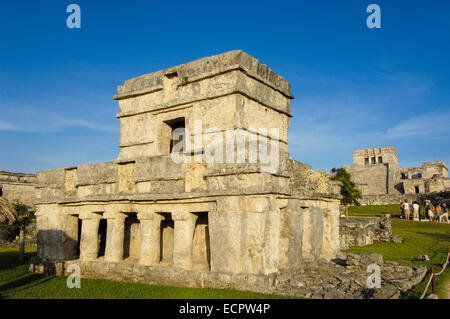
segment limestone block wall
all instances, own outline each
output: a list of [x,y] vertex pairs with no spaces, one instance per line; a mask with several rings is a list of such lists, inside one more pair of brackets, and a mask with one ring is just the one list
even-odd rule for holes
[[316,196],[319,194],[332,194],[336,195],[340,194],[340,187],[334,182],[329,180],[329,176],[323,171],[315,171],[311,169],[311,166],[291,159],[287,162],[288,170],[290,173],[290,187],[293,193],[293,194],[301,196]]
[[388,193],[388,186],[387,182],[388,170],[388,166],[384,164],[373,164],[375,165],[365,166],[361,165],[348,167],[348,170],[352,177],[353,182],[358,185],[366,185],[360,189],[363,195],[369,195],[384,194]]
[[404,200],[409,201],[407,202],[411,203],[419,198],[419,194],[383,194],[379,195],[366,195],[358,201],[362,205],[381,205],[396,204],[400,205],[400,203]]
[[398,165],[397,153],[394,147],[383,147],[379,148],[375,148],[355,150],[353,152],[353,159],[354,165],[368,165],[384,163],[396,164]]
[[303,260],[313,260],[320,257],[323,258],[330,259],[336,256],[340,250],[339,243],[339,234],[340,212],[339,210],[340,200],[331,198],[325,199],[316,198],[318,199],[301,199],[301,205],[305,205],[303,211],[302,255]]
[[391,220],[385,217],[363,218],[355,218],[342,218],[340,225],[340,245],[341,249],[347,249],[352,246],[364,246],[369,245],[375,242],[389,242],[393,241],[393,237],[391,224]]
[[[175,163],[169,155],[162,155],[145,158],[139,158],[134,161],[117,161],[85,165],[63,169],[50,170],[38,172],[37,179],[39,184],[36,188],[36,199],[37,203],[73,202],[103,200],[138,199],[145,197],[173,198],[193,195],[204,196],[213,196],[229,194],[265,194],[269,193],[290,195],[290,176],[288,171],[281,171],[277,174],[261,174],[261,164],[193,163]],[[328,187],[325,183],[323,187],[326,193]]]
[[[425,194],[426,192],[425,181],[422,179],[411,179],[409,180],[403,180],[403,185],[404,193],[407,194]],[[418,192],[415,191],[419,190],[418,191]]]
[[446,178],[448,178],[448,169],[444,162],[442,161],[436,161],[434,162],[424,162],[422,165],[422,178],[426,179],[430,179],[434,176],[437,175]]
[[444,188],[445,186],[445,191],[449,191],[450,189],[450,178],[447,178],[443,180]]
[[445,191],[449,188],[450,184],[450,178],[436,177],[425,181],[425,189],[426,193],[436,193],[440,192]]
[[4,198],[11,202],[20,202],[29,206],[33,208],[34,202],[34,195],[36,183],[36,176],[32,174],[13,173],[9,172],[0,171],[0,188]]
[[240,128],[251,133],[260,128],[279,128],[279,133],[277,137],[282,145],[279,147],[287,151],[290,110],[290,101],[293,97],[289,92],[289,83],[271,71],[268,67],[241,51],[232,51],[221,55],[206,58],[139,77],[126,81],[123,85],[118,87],[118,93],[115,97],[119,102],[120,111],[117,115],[121,122],[120,153],[118,159],[123,160],[143,156],[168,155],[172,120],[183,119],[193,142],[196,121],[203,121],[200,132],[204,132],[213,128],[224,134],[226,130]]

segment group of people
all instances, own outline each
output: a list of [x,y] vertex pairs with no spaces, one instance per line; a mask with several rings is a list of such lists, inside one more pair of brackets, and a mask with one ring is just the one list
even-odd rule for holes
[[[439,202],[435,207],[430,200],[425,200],[425,216],[428,218],[430,222],[437,221],[441,222],[445,219],[447,223],[450,223],[448,213],[448,208],[446,204]],[[404,200],[400,206],[402,210],[403,215],[406,220],[410,220],[411,214],[412,210],[412,219],[416,221],[420,221],[420,205],[416,200],[411,204]]]

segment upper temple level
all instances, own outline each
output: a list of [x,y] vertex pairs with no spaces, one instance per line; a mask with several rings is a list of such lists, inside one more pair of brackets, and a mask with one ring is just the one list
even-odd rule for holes
[[242,51],[236,50],[198,60],[127,80],[118,89],[118,94],[113,97],[119,102],[120,112],[116,115],[120,120],[120,138],[119,145],[121,149],[118,159],[122,160],[170,154],[171,148],[171,137],[173,130],[180,127],[188,130],[191,138],[200,131],[194,129],[195,123],[201,123],[201,132],[211,129],[222,131],[238,128],[246,130],[265,128],[279,128],[279,139],[282,144],[281,148],[287,150],[289,121],[292,116],[290,112],[290,102],[293,97],[290,93],[290,86],[288,82],[259,61]]
[[382,147],[380,148],[372,148],[356,150],[353,151],[353,161],[354,165],[367,165],[385,163],[395,164],[399,165],[398,164],[397,150],[393,147]]

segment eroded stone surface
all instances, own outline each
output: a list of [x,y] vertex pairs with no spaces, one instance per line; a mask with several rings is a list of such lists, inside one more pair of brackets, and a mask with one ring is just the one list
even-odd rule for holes
[[[383,262],[382,256],[377,254],[349,254],[347,257],[347,263],[341,264],[324,260],[320,260],[308,263],[304,263],[297,269],[278,274],[276,277],[273,291],[280,294],[302,296],[307,298],[328,299],[366,299],[370,298],[379,299],[395,299],[400,298],[416,285],[422,281],[426,274],[427,270],[424,266],[414,267],[404,266],[391,262]],[[367,271],[367,266],[374,263],[381,267],[381,288],[368,288],[367,279],[370,274]]]
[[340,245],[341,249],[346,249],[352,246],[364,246],[369,245],[375,242],[392,242],[401,243],[403,239],[392,233],[391,218],[383,216],[382,217],[358,218],[354,217],[344,218],[340,218]]

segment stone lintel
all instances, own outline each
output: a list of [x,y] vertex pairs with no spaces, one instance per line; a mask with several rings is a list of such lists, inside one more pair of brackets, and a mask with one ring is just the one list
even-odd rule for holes
[[78,215],[80,212],[80,207],[74,206],[60,206],[60,211],[62,214],[69,215]]
[[147,211],[142,211],[138,212],[137,217],[140,220],[149,220],[156,221],[164,219],[165,218],[161,215],[155,212],[154,209],[151,209],[151,211],[145,210]]
[[110,219],[124,219],[128,216],[126,214],[118,211],[108,211],[103,214],[103,218]]
[[101,219],[103,218],[103,214],[99,212],[98,213],[90,212],[82,212],[77,216],[81,219]]
[[196,220],[197,218],[197,216],[187,211],[183,210],[182,209],[181,207],[177,207],[176,210],[172,211],[172,219],[175,221],[179,221]]
[[102,219],[104,210],[100,208],[90,208],[85,206],[80,210],[79,217],[81,219]]
[[114,213],[116,212],[125,213],[134,212],[133,205],[126,203],[117,203],[115,204],[110,204],[104,205],[104,211],[106,212],[110,212]]
[[247,196],[249,197],[242,197],[241,202],[243,207],[247,212],[254,213],[264,213],[268,211],[271,211],[273,207],[272,206],[271,199],[269,196],[259,197]]
[[280,209],[284,208],[288,206],[289,199],[287,198],[277,198],[276,200],[277,204],[277,208]]

